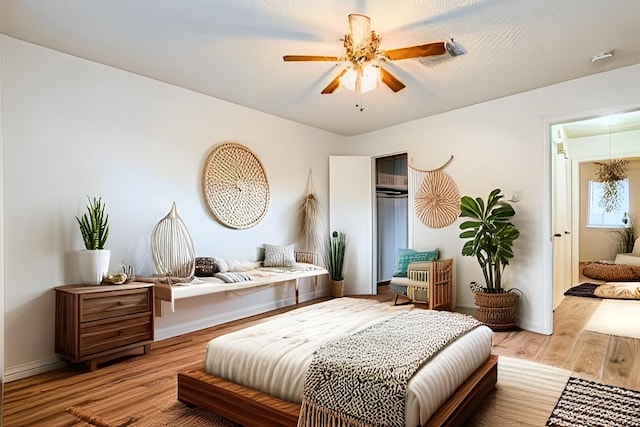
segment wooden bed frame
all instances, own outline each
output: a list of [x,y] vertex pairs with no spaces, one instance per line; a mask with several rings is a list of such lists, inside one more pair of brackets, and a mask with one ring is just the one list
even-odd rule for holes
[[[228,381],[205,372],[203,367],[178,373],[178,400],[188,405],[207,409],[247,427],[292,427],[297,425],[301,404],[287,402],[271,395]],[[464,422],[475,410],[484,398],[493,388],[497,381],[497,370],[498,356],[492,354],[454,393],[427,422],[424,426],[461,426]]]

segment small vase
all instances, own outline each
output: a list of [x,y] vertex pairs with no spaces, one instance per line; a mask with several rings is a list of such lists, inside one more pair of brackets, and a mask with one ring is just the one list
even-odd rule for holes
[[82,250],[78,251],[78,266],[80,278],[82,283],[88,285],[100,285],[104,277],[108,272],[110,259],[110,250],[103,250]]
[[343,297],[344,295],[344,279],[342,280],[332,280],[334,279],[330,280],[330,296],[333,297]]

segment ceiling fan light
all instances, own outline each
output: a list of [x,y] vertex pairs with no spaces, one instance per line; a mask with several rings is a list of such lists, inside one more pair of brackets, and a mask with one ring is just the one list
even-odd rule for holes
[[358,48],[368,43],[368,40],[371,34],[370,18],[367,16],[359,14],[348,14],[349,21],[350,33],[354,46]]
[[341,85],[347,89],[356,92],[358,84],[357,85],[358,78],[360,79],[359,86],[359,93],[365,93],[373,90],[378,87],[380,80],[380,68],[372,64],[367,64],[362,70],[361,75],[351,66],[340,79]]

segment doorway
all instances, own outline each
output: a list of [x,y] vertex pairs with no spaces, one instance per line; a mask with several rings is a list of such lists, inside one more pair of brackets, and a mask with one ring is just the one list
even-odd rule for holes
[[377,275],[376,279],[378,286],[388,284],[393,276],[395,265],[395,258],[399,248],[408,248],[408,174],[407,153],[402,153],[394,155],[376,158],[375,165],[376,220],[377,234]]
[[[640,145],[640,109],[593,118],[554,124],[550,126],[551,153],[553,270],[552,282],[553,310],[564,300],[564,292],[570,287],[578,284],[584,279],[581,275],[581,264],[592,261],[614,260],[617,249],[615,239],[616,232],[627,225],[623,220],[624,215],[640,223]],[[622,159],[629,162],[628,204],[619,208],[618,221],[611,212],[605,213],[602,206],[592,193],[598,182],[596,174],[597,163],[606,163],[616,159]],[[600,211],[609,221],[598,223],[594,219]]]

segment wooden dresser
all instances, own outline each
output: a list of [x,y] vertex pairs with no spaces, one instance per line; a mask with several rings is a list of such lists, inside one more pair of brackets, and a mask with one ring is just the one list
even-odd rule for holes
[[55,351],[70,362],[86,362],[90,370],[95,370],[98,364],[140,349],[146,354],[150,351],[150,345],[154,339],[154,287],[152,283],[133,282],[122,285],[66,285],[55,288]]

